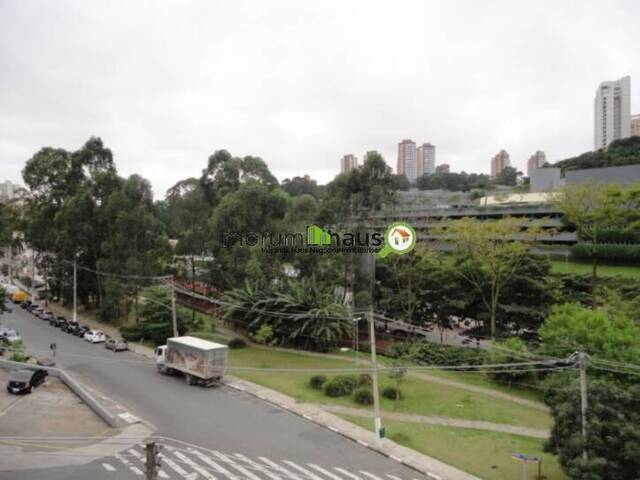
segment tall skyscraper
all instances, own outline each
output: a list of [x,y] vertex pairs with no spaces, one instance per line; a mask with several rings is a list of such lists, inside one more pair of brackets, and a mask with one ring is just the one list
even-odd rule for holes
[[508,153],[502,148],[491,160],[491,177],[496,178],[502,171],[505,167],[510,166],[510,158]]
[[537,151],[527,160],[527,176],[530,177],[533,171],[543,166],[546,161],[546,154],[542,151]]
[[435,146],[429,143],[425,143],[417,148],[417,168],[418,166],[417,175],[418,177],[424,174],[431,174],[435,173]]
[[626,76],[614,81],[606,81],[601,83],[596,92],[594,103],[594,150],[608,147],[609,144],[615,140],[626,138],[630,137],[630,77]]
[[341,162],[341,173],[345,173],[349,171],[350,170],[357,168],[358,164],[358,162],[357,157],[356,157],[352,154],[347,154],[342,157]]
[[398,151],[397,174],[403,174],[412,182],[417,178],[418,174],[417,158],[416,143],[409,139],[405,139],[398,144]]
[[635,115],[631,116],[630,135],[631,136],[640,136],[640,114]]

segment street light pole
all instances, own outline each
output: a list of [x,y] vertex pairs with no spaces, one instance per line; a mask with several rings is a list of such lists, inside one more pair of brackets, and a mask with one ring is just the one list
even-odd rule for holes
[[77,252],[74,256],[73,269],[73,321],[77,324]]
[[171,302],[172,300],[172,315],[173,333],[174,337],[178,337],[177,321],[176,310],[175,295],[176,297],[175,288],[174,278],[172,275],[171,279],[172,295]]
[[380,409],[379,390],[378,383],[376,349],[375,326],[373,311],[373,297],[375,282],[375,254],[371,254],[371,298],[368,313],[370,335],[372,370],[372,382],[374,409],[374,424],[376,437],[377,441],[382,439],[382,429]]
[[579,362],[580,376],[581,411],[581,431],[583,442],[583,450],[582,455],[585,460],[588,458],[587,451],[587,411],[588,407],[587,384],[586,370],[588,357],[584,351],[580,351],[578,355]]

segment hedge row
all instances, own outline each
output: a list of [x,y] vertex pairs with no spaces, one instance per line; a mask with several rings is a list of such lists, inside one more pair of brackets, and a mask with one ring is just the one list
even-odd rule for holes
[[483,363],[484,355],[484,351],[473,348],[468,348],[442,344],[437,344],[426,342],[402,342],[394,343],[384,354],[393,358],[405,358],[421,364],[434,365],[478,365]]
[[[640,263],[640,244],[600,244],[596,246],[597,258],[601,260],[622,261]],[[571,247],[571,256],[577,259],[587,259],[591,258],[590,251],[591,247],[583,243],[577,243]]]

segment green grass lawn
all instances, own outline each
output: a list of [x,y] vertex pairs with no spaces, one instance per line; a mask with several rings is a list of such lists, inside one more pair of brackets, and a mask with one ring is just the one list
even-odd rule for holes
[[[383,420],[387,437],[398,443],[447,463],[486,480],[512,480],[522,478],[522,465],[511,458],[512,453],[521,453],[542,457],[542,475],[548,480],[563,480],[567,478],[563,473],[555,457],[543,452],[543,441],[538,439],[503,433],[482,431],[471,429],[434,426],[403,422],[392,422]],[[368,429],[372,430],[372,419],[341,415],[344,419]],[[527,480],[536,480],[537,466],[529,464]]]
[[[599,275],[606,276],[620,276],[630,278],[640,278],[640,266],[634,265],[599,265],[597,270]],[[591,274],[592,268],[590,263],[577,262],[573,261],[565,262],[564,260],[552,259],[552,272],[560,273]]]
[[[406,377],[401,386],[404,396],[399,402],[381,398],[381,408],[386,411],[441,416],[473,420],[479,420],[538,428],[548,428],[551,424],[550,416],[545,412],[517,404],[508,400],[497,399],[480,393],[469,392],[459,388],[410,377]],[[231,350],[229,361],[231,367],[247,367],[311,369],[317,368],[336,369],[354,367],[353,363],[348,360],[310,356],[294,352],[282,351],[259,347],[251,347],[245,349]],[[359,407],[350,397],[331,398],[309,387],[309,380],[312,374],[252,372],[235,371],[231,368],[230,373],[246,380],[280,391],[301,401],[319,403],[333,403],[346,406]],[[394,381],[382,373],[380,377],[380,390],[389,385],[395,385]]]

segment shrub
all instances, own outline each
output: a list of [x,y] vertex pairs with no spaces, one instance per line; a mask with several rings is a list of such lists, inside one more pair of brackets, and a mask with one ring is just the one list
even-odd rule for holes
[[363,373],[358,376],[357,385],[357,386],[361,387],[364,386],[368,386],[372,384],[372,378],[370,374]]
[[403,397],[399,388],[392,386],[387,386],[389,387],[384,388],[382,392],[382,396],[388,399],[393,400],[397,400]]
[[[635,263],[640,263],[640,245],[636,244],[612,244],[600,244],[596,246],[596,254],[598,259],[607,261],[619,261]],[[582,243],[577,243],[571,247],[571,257],[578,259],[589,259],[591,256],[589,252],[588,246]]]
[[323,375],[315,375],[311,377],[309,382],[311,387],[312,388],[316,390],[322,390],[323,386],[327,381],[327,377]]
[[258,343],[267,345],[271,344],[274,338],[274,331],[272,326],[268,324],[262,324],[256,332],[252,336],[254,340]]
[[324,384],[323,389],[324,392],[327,396],[334,397],[346,396],[352,393],[352,392],[357,385],[358,378],[354,376],[336,376]]
[[247,343],[244,339],[237,337],[235,337],[228,342],[228,347],[231,349],[240,349],[245,348],[247,347]]
[[401,344],[395,344],[392,348],[396,353],[403,352],[400,356],[421,364],[434,365],[477,365],[482,364],[486,353],[475,348],[470,348],[460,347],[442,344],[436,344],[424,341],[422,342],[405,342]]
[[371,405],[373,402],[373,395],[369,387],[361,387],[354,391],[353,398],[356,403],[363,405]]

